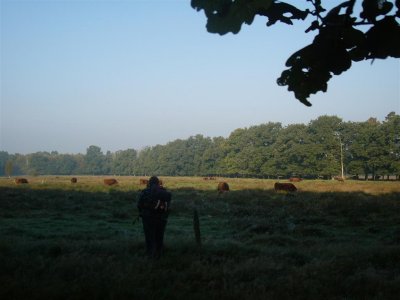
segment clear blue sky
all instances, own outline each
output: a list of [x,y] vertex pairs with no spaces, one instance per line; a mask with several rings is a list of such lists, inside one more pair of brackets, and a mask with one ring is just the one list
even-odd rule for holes
[[306,24],[298,23],[293,27],[282,24],[267,28],[265,19],[260,17],[250,26],[244,26],[238,35],[230,34],[223,36],[208,33],[205,28],[206,20],[203,12],[197,12],[190,7],[190,1],[119,1],[71,0],[35,1],[1,0],[1,118],[0,149],[12,153],[27,153],[56,150],[62,153],[84,153],[89,145],[99,145],[104,152],[132,148],[139,149],[198,134],[211,137],[226,136],[235,129],[270,122],[280,122],[284,124],[307,123],[321,115],[336,115],[347,121],[366,121],[370,116],[382,120],[391,110],[400,113],[400,62],[394,59],[357,63],[347,72],[330,80],[327,93],[319,93],[311,97],[312,108],[304,107],[286,88],[277,86],[276,79],[284,69],[285,60],[294,52],[312,41],[313,34],[304,34]]

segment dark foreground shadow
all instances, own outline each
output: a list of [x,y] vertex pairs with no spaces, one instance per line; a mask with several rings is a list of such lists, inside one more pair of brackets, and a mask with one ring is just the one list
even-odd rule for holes
[[[176,299],[361,299],[395,299],[400,291],[400,193],[373,195],[365,193],[330,192],[320,193],[303,192],[295,194],[276,193],[272,190],[245,190],[222,193],[186,188],[172,189],[173,199],[166,235],[166,251],[159,261],[145,259],[143,236],[140,222],[135,224],[137,191],[122,191],[115,187],[92,192],[72,189],[33,189],[29,187],[0,188],[0,290],[0,299],[41,299],[46,298],[69,299],[153,299],[157,298]],[[197,246],[193,230],[193,212],[195,208],[199,215],[202,247]]]

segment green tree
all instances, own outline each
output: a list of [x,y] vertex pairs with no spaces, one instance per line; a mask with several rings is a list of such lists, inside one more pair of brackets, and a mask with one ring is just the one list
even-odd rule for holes
[[57,174],[63,175],[67,175],[78,174],[79,172],[78,167],[78,163],[76,157],[78,155],[64,154],[59,154],[57,158]]
[[50,162],[50,153],[46,152],[38,152],[31,154],[27,155],[27,166],[28,166],[27,170],[29,175],[43,175],[51,174],[53,173],[49,172]]
[[160,170],[158,161],[160,160],[158,158],[161,153],[161,149],[164,147],[160,145],[157,145],[153,147],[147,147],[138,152],[138,162],[135,167],[135,173],[139,175],[142,175],[147,176],[156,174],[159,175],[164,175],[159,172]]
[[223,159],[223,154],[221,148],[225,140],[223,137],[214,137],[210,142],[209,146],[205,149],[202,155],[202,161],[199,172],[203,175],[216,175],[221,173],[219,162]]
[[103,174],[105,162],[106,162],[105,157],[101,150],[101,148],[97,146],[92,145],[87,148],[86,154],[84,158],[85,166],[85,170],[87,174],[99,175]]
[[129,175],[134,175],[135,171],[135,166],[137,159],[137,151],[134,149],[126,149],[128,150],[123,150],[115,152],[112,163],[112,174]]
[[112,173],[113,161],[115,157],[115,153],[114,155],[111,151],[107,151],[104,157],[104,161],[102,167],[102,174],[110,174]]
[[49,160],[48,165],[44,168],[46,169],[46,173],[44,174],[54,174],[52,175],[58,174],[62,174],[61,171],[61,164],[59,160],[61,155],[56,151],[52,151],[49,155]]
[[343,130],[342,120],[335,116],[320,116],[315,120],[311,121],[307,128],[310,135],[310,144],[308,148],[309,152],[309,157],[314,160],[314,163],[311,168],[320,176],[329,177],[333,175],[339,175],[341,172],[341,165],[340,161],[341,157],[340,141],[338,138]]
[[247,134],[249,141],[246,148],[247,153],[246,157],[249,159],[248,164],[248,174],[253,175],[268,175],[272,173],[265,173],[267,165],[269,161],[274,160],[270,153],[273,153],[274,145],[281,131],[282,127],[280,123],[275,123],[269,122],[269,123],[256,126],[249,127]]
[[259,125],[259,126],[250,127],[249,133],[254,141],[252,144],[254,160],[249,164],[251,169],[251,174],[256,174],[259,172],[260,175],[267,176],[277,173],[275,161],[276,160],[275,151],[276,147],[276,143],[282,130],[282,126],[281,123],[276,123],[270,122],[268,123]]
[[6,174],[6,164],[10,159],[10,155],[5,151],[0,151],[0,176]]
[[394,174],[400,177],[400,116],[394,112],[390,112],[386,117],[382,125],[383,136],[384,138],[384,143],[387,155],[383,157],[385,169],[387,175]]
[[224,157],[220,165],[220,169],[221,173],[231,175],[243,173],[245,168],[246,170],[248,160],[245,156],[241,155],[241,151],[245,148],[248,141],[245,136],[247,129],[235,129],[229,136],[222,145],[221,149],[224,155]]
[[348,125],[352,127],[350,127],[351,137],[350,136],[351,143],[349,143],[349,155],[350,153],[349,161],[347,164],[348,168],[348,172],[355,175],[364,174],[366,180],[369,172],[368,163],[368,155],[367,148],[369,145],[370,140],[367,126],[367,123],[363,122],[364,123],[352,123]]
[[25,174],[29,174],[29,159],[30,155],[24,155],[17,153],[13,155],[12,156],[12,160],[14,163],[14,174],[20,175]]
[[188,147],[189,151],[193,153],[193,171],[192,175],[204,175],[203,163],[204,155],[205,151],[211,147],[211,143],[212,143],[211,139],[207,137],[207,138],[202,135],[198,134],[198,135],[189,138],[188,143]]
[[[328,82],[333,75],[339,75],[350,68],[352,63],[364,60],[385,59],[389,57],[400,58],[400,45],[399,41],[400,31],[398,20],[400,16],[400,0],[389,1],[383,0],[362,0],[336,1],[337,6],[327,11],[322,0],[303,0],[293,5],[284,1],[270,0],[191,0],[192,7],[198,11],[203,10],[207,18],[207,30],[211,33],[225,34],[231,32],[235,34],[239,32],[243,23],[251,25],[256,15],[263,16],[268,19],[267,26],[271,26],[278,22],[293,25],[293,21],[311,19],[310,24],[306,32],[316,31],[316,35],[312,43],[290,56],[286,62],[287,69],[283,71],[277,82],[279,86],[287,86],[289,91],[293,91],[297,99],[307,106],[311,106],[308,98],[319,91],[326,92]],[[362,6],[361,13],[357,16],[354,10],[356,2],[360,2]]]
[[13,162],[10,160],[8,160],[5,165],[5,174],[6,176],[11,177],[11,176],[13,173]]
[[235,175],[257,176],[268,175],[271,170],[268,170],[268,166],[270,166],[272,159],[271,153],[281,127],[281,123],[269,123],[242,129],[237,129],[231,133],[229,137],[225,140],[223,142],[220,147],[223,158],[221,160],[219,164],[219,172],[224,174]]
[[85,170],[85,155],[80,153],[74,155],[74,159],[76,163],[76,167],[73,173],[71,174],[87,174]]
[[351,161],[349,164],[349,172],[357,174],[362,167],[362,174],[364,174],[366,180],[371,173],[373,180],[378,172],[384,172],[385,166],[385,162],[387,159],[388,152],[384,135],[381,124],[375,118],[371,118],[365,122],[355,123],[353,126],[353,139],[349,149],[351,157]]
[[358,178],[360,174],[364,174],[364,167],[363,163],[359,160],[355,160],[353,153],[354,144],[357,138],[357,129],[359,125],[357,122],[342,122],[343,128],[341,133],[343,145],[344,166],[346,174],[354,175]]
[[292,176],[290,175],[302,176],[306,174],[312,174],[316,172],[311,168],[315,163],[313,160],[313,156],[310,157],[310,137],[307,131],[307,126],[303,124],[293,124],[283,128],[278,137],[274,149],[274,158],[275,174],[277,175]]

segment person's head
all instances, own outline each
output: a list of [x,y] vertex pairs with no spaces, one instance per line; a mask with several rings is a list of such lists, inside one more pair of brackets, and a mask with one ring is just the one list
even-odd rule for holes
[[160,185],[159,184],[159,179],[157,178],[159,177],[153,176],[149,178],[148,185],[150,187],[155,185],[156,186]]

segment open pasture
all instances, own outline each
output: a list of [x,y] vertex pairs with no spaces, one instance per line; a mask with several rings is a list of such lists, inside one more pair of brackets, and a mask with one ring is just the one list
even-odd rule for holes
[[[140,183],[140,179],[148,179],[148,177],[140,176],[73,176],[78,179],[76,184],[71,183],[72,176],[24,176],[29,182],[28,186],[33,189],[44,189],[55,188],[68,190],[95,191],[107,191],[110,187],[104,185],[103,179],[114,178],[118,181],[118,185],[112,188],[122,191],[136,191],[146,186]],[[177,189],[194,189],[204,191],[212,191],[217,189],[218,182],[227,182],[233,191],[250,190],[274,190],[274,182],[290,182],[287,180],[232,178],[226,178],[218,177],[214,180],[204,180],[203,177],[165,177],[161,176],[160,178],[163,182],[164,187],[174,190]],[[294,183],[300,192],[316,192],[320,193],[333,192],[359,192],[376,195],[396,192],[400,192],[400,181],[372,181],[350,180],[343,182],[332,180],[302,180],[304,181]],[[0,187],[15,187],[14,178],[0,177]]]
[[[165,187],[173,193],[172,208],[166,232],[166,251],[160,260],[147,260],[144,255],[144,239],[140,222],[133,223],[137,215],[135,204],[138,191],[144,187],[138,180],[146,177],[77,176],[77,183],[72,184],[68,176],[27,177],[29,184],[16,185],[12,179],[0,177],[0,299],[221,299],[396,299],[400,293],[400,182],[328,181],[303,181],[295,184],[299,191],[295,194],[277,193],[272,189],[276,180],[218,178],[214,181],[191,177],[161,177]],[[194,208],[199,212],[202,247],[196,245],[192,222]],[[222,180],[229,184],[230,192],[217,193],[217,185]],[[103,185],[103,178],[115,178],[119,183],[115,186]]]

